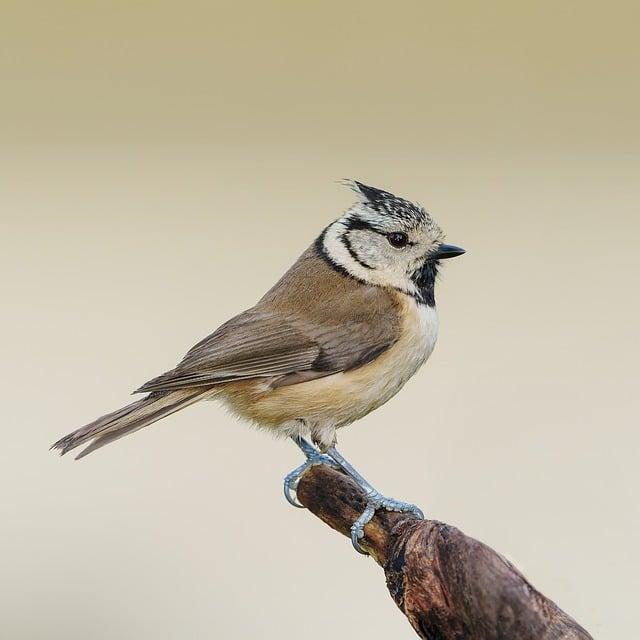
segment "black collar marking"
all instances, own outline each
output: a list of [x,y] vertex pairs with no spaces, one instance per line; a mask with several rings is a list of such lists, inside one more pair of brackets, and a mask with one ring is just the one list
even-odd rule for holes
[[348,230],[340,235],[340,240],[347,250],[352,258],[359,264],[366,269],[372,270],[375,268],[365,262],[361,259],[353,248],[350,241],[348,237]]
[[350,278],[366,285],[366,283],[353,275],[344,267],[333,260],[324,247],[324,240],[329,227],[327,227],[316,240],[314,244],[317,252],[331,268],[335,271],[348,278]]
[[[438,267],[438,262],[433,260],[427,260],[422,268],[415,273],[412,278],[418,289],[417,293],[411,293],[401,289],[394,287],[395,290],[415,299],[418,303],[433,307],[435,306],[435,298],[434,293],[435,283]],[[328,227],[319,235],[314,244],[316,250],[319,256],[335,271],[343,276],[354,280],[362,284],[369,286],[375,286],[353,275],[344,267],[333,260],[326,250],[324,244],[324,240]]]

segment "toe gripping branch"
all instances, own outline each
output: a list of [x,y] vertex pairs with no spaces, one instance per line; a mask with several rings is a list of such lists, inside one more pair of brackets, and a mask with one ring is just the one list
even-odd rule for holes
[[294,438],[294,440],[303,452],[306,458],[305,462],[287,475],[284,480],[284,494],[287,501],[293,506],[297,508],[307,508],[297,499],[297,488],[301,478],[308,469],[314,466],[324,464],[337,469],[337,464],[329,457],[320,453],[316,448],[303,438]]
[[364,510],[355,519],[350,529],[350,536],[354,549],[364,555],[369,555],[360,543],[364,536],[364,528],[374,517],[378,509],[383,509],[387,511],[410,514],[420,519],[424,518],[422,511],[415,505],[389,498],[381,494],[366,480],[355,469],[335,448],[330,448],[325,456],[303,438],[299,437],[293,439],[306,456],[306,461],[286,476],[284,482],[284,493],[287,500],[290,504],[298,508],[305,508],[296,495],[300,481],[304,474],[312,467],[319,465],[326,465],[343,473],[347,476],[364,492],[365,504]]

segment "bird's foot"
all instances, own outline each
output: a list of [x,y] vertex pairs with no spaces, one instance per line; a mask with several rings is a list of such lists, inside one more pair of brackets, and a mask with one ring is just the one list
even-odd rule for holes
[[384,496],[375,490],[368,490],[366,498],[367,502],[365,510],[354,523],[351,528],[351,539],[353,547],[361,554],[368,555],[359,542],[364,538],[364,528],[371,520],[378,509],[384,509],[388,511],[413,514],[420,519],[424,519],[424,515],[420,508],[415,505]]
[[297,499],[296,491],[298,484],[303,474],[311,467],[321,464],[325,464],[342,471],[356,482],[360,488],[365,491],[366,506],[363,512],[351,527],[351,538],[353,546],[360,554],[368,555],[359,543],[364,537],[364,529],[374,516],[378,509],[403,513],[409,513],[420,519],[424,518],[423,512],[415,505],[384,496],[371,486],[333,446],[327,450],[327,455],[323,455],[317,448],[300,436],[291,437],[308,459],[304,463],[287,475],[284,481],[284,493],[287,501],[295,507],[305,508]]
[[300,508],[306,508],[297,500],[297,490],[298,484],[301,478],[308,469],[317,465],[325,464],[336,468],[337,466],[334,460],[329,457],[322,454],[311,445],[305,441],[305,447],[301,446],[307,458],[305,462],[287,475],[284,480],[284,495],[288,502],[295,507]]
[[367,555],[366,551],[361,547],[360,542],[364,536],[364,528],[371,520],[378,509],[412,514],[420,519],[424,518],[422,511],[415,505],[389,498],[381,494],[339,453],[335,447],[331,447],[327,453],[347,475],[351,477],[365,493],[366,507],[364,511],[351,527],[351,538],[353,546],[358,552]]

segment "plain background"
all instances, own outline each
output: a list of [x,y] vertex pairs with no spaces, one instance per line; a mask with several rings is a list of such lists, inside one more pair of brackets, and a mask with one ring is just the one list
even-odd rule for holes
[[573,2],[394,3],[204,2],[3,2],[0,11],[1,135],[0,156],[3,414],[0,478],[0,617],[3,637],[15,640],[173,638],[412,638],[414,634],[385,591],[381,570],[309,514],[285,505],[280,479],[301,460],[295,447],[237,423],[215,404],[198,405],[78,463],[46,451],[52,441],[100,414],[129,402],[129,391],[174,364],[191,345],[258,298],[323,228],[353,201],[337,180],[351,176],[422,202],[466,256],[446,264],[437,292],[441,321],[440,343],[428,365],[386,406],[340,434],[342,450],[381,490],[421,505],[428,516],[454,524],[512,559],[537,586],[601,640],[635,636],[639,584],[638,281],[640,106],[637,4]]

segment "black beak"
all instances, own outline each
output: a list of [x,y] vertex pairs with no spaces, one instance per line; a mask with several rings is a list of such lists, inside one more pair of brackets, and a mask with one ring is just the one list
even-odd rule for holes
[[431,257],[433,259],[446,259],[456,257],[465,253],[465,250],[459,247],[453,245],[445,244],[441,244],[436,251]]

